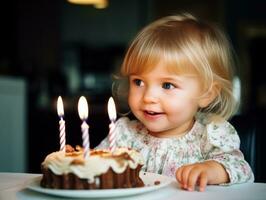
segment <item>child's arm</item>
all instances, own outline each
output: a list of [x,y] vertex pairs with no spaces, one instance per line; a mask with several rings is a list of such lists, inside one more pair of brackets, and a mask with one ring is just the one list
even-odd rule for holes
[[188,165],[185,165],[179,168],[176,172],[176,177],[182,188],[191,191],[193,191],[196,185],[200,186],[199,187],[199,191],[204,191],[207,184],[216,184],[227,183],[229,180],[228,174],[222,165],[215,161],[209,160],[211,161],[205,161],[205,162]]
[[226,122],[220,123],[213,123],[206,125],[206,134],[203,135],[201,141],[201,152],[205,160],[204,162],[183,166],[177,170],[176,175],[177,180],[178,180],[183,188],[188,190],[193,189],[195,185],[199,185],[201,191],[205,189],[206,184],[230,184],[241,183],[250,181],[254,181],[254,176],[252,171],[249,165],[245,160],[242,153],[239,149],[240,143],[239,137],[237,133],[230,123]]

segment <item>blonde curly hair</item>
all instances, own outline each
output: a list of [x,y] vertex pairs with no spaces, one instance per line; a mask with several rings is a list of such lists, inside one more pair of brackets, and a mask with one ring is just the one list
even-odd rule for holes
[[212,89],[213,83],[217,84],[219,89],[216,97],[207,107],[201,108],[198,112],[207,116],[217,116],[226,119],[230,118],[235,112],[238,106],[233,94],[233,68],[234,66],[232,48],[226,36],[218,27],[213,24],[202,22],[190,14],[181,14],[183,15],[169,16],[160,19],[143,28],[137,36],[132,42],[127,51],[119,75],[115,77],[122,82],[114,87],[113,93],[115,97],[127,98],[128,77],[132,74],[137,74],[149,71],[161,61],[163,61],[170,72],[178,74],[183,73],[196,73],[202,81],[203,89],[207,92]]

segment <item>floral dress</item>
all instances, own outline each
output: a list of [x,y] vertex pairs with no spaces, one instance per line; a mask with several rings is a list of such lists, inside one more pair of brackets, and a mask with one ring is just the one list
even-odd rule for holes
[[[116,122],[115,135],[116,140],[115,143],[117,147],[127,147],[136,149],[143,155],[145,162],[144,166],[142,168],[143,171],[161,174],[168,176],[175,177],[175,173],[178,168],[184,165],[210,160],[214,160],[222,164],[229,175],[230,180],[229,184],[246,182],[249,181],[254,181],[254,175],[248,163],[244,159],[243,155],[239,149],[240,143],[239,137],[236,131],[230,123],[226,121],[219,123],[202,124],[198,119],[191,130],[185,135],[178,138],[158,138],[148,134],[148,130],[137,120],[130,120],[126,117],[122,117]],[[100,144],[97,148],[108,148],[109,144],[107,136]]]

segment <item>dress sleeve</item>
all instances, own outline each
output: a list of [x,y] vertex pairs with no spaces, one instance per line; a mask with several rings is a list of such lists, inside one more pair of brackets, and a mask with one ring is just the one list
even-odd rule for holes
[[213,122],[207,125],[206,124],[206,128],[207,134],[203,136],[204,140],[202,147],[202,151],[206,160],[214,160],[218,162],[223,165],[229,176],[230,180],[229,184],[248,182],[254,182],[254,176],[252,171],[249,165],[245,160],[243,155],[239,148],[240,146],[240,140],[238,135],[234,127],[227,121],[221,123],[215,123]]
[[[131,134],[129,134],[129,127],[130,121],[127,117],[123,117],[118,120],[117,121],[115,125],[115,131],[114,129],[115,139],[115,145],[118,147],[131,147],[129,143],[130,143],[131,139]],[[109,138],[107,134],[107,137],[101,141],[101,142],[99,145],[94,148],[96,149],[105,149],[109,148]]]

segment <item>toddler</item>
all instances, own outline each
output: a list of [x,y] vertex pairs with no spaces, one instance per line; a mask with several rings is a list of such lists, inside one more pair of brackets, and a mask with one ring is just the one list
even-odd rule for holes
[[[204,191],[207,184],[232,184],[253,181],[254,177],[250,166],[244,159],[243,155],[239,149],[240,141],[237,132],[227,120],[236,111],[237,107],[232,91],[232,81],[233,77],[231,47],[225,35],[216,26],[203,22],[188,14],[165,17],[154,22],[143,29],[132,42],[125,56],[119,76],[120,83],[113,92],[115,96],[126,97],[131,111],[136,119],[131,121],[128,117],[121,117],[116,123],[116,146],[133,148],[139,151],[145,158],[145,164],[141,170],[175,177],[183,189],[193,191],[197,185],[200,191]],[[108,148],[109,143],[106,137],[97,148]],[[123,94],[124,88],[128,88],[128,92]]]

